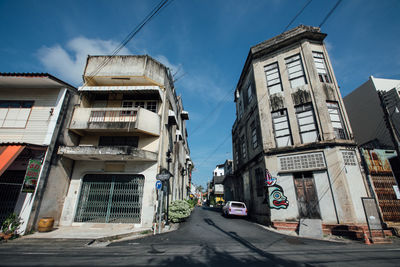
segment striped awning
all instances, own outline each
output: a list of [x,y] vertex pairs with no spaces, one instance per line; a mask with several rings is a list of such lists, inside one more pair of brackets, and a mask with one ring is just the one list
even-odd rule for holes
[[6,146],[0,146],[0,177],[4,172],[14,161],[23,150],[26,147],[22,145],[10,145]]

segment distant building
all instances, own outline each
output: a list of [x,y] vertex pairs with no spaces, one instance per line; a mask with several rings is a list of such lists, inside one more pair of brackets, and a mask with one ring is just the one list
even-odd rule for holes
[[60,157],[74,161],[70,177],[71,181],[60,221],[60,225],[79,225],[83,223],[128,223],[138,227],[150,227],[155,217],[157,195],[155,187],[156,177],[162,170],[167,170],[174,176],[168,181],[169,193],[169,201],[188,198],[190,193],[189,179],[192,166],[186,128],[186,122],[189,118],[188,112],[184,110],[181,97],[177,96],[170,70],[160,63],[147,55],[145,56],[89,56],[83,73],[84,85],[79,88],[80,103],[75,107],[68,129],[80,136],[79,144],[72,146],[61,146],[58,151]]
[[242,200],[246,203],[251,217],[262,223],[272,224],[276,227],[290,227],[295,230],[302,218],[321,219],[324,226],[343,224],[354,224],[365,225],[366,221],[361,198],[368,196],[366,183],[360,170],[360,159],[337,83],[324,41],[327,35],[315,27],[301,25],[273,38],[251,47],[235,91],[236,119],[232,128],[234,171],[234,184],[240,186],[233,198]]
[[210,184],[208,185],[209,189],[209,194],[214,198],[216,203],[225,201],[225,197],[224,196],[225,192],[224,185],[224,181],[227,175],[231,175],[232,173],[232,160],[227,160],[222,164],[217,165],[213,172],[213,178]]
[[389,149],[396,149],[388,125],[389,122],[385,116],[384,105],[387,109],[388,115],[393,123],[395,133],[397,140],[400,140],[400,99],[399,95],[400,85],[400,80],[376,78],[372,76],[367,81],[343,98],[344,103],[353,129],[354,137],[358,144],[363,147],[367,146],[376,148]]
[[9,214],[15,212],[23,221],[21,228],[22,232],[28,231],[35,227],[39,219],[44,216],[58,219],[61,213],[64,198],[70,181],[58,174],[68,172],[68,162],[63,163],[57,160],[57,149],[59,145],[74,144],[75,136],[69,135],[65,129],[76,100],[76,88],[47,73],[0,73],[0,225]]

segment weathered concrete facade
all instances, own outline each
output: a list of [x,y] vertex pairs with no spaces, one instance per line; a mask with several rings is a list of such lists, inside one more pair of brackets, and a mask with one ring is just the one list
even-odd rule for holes
[[189,193],[189,177],[192,163],[190,157],[185,120],[189,119],[188,113],[184,111],[181,98],[177,96],[169,69],[149,56],[89,56],[83,76],[85,84],[78,89],[80,96],[80,103],[76,106],[68,129],[81,136],[78,146],[61,146],[57,154],[74,161],[73,171],[71,175],[71,181],[60,221],[60,225],[78,225],[82,223],[129,223],[137,227],[149,227],[153,224],[157,205],[156,176],[163,169],[168,169],[173,175],[169,182],[170,201],[187,198]]
[[[19,231],[24,232],[36,228],[38,220],[43,216],[54,217],[57,221],[60,216],[65,195],[69,185],[69,179],[65,172],[69,172],[72,162],[68,160],[60,161],[57,155],[57,146],[62,145],[73,144],[75,140],[73,135],[67,134],[66,125],[76,100],[77,90],[72,86],[47,73],[0,73],[0,97],[1,101],[0,114],[0,129],[1,151],[14,147],[21,148],[0,172],[0,193],[3,201],[0,205],[0,224],[10,213],[15,212],[24,221]],[[40,171],[31,192],[20,191],[24,183],[24,178],[31,159],[40,162]]]
[[265,224],[296,223],[302,218],[320,218],[324,224],[366,223],[361,198],[368,196],[360,166],[360,159],[332,67],[323,41],[326,35],[320,32],[319,28],[301,25],[251,48],[237,86],[235,97],[237,117],[232,129],[234,165],[236,184],[242,183],[243,193],[234,198],[245,201],[252,217]]

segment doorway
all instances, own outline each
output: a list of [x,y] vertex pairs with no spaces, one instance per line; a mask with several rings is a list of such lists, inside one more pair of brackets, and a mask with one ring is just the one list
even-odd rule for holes
[[314,180],[313,173],[311,172],[298,172],[293,174],[296,191],[297,201],[299,210],[299,214],[300,218],[321,219],[319,204],[318,197]]
[[75,222],[120,223],[141,223],[141,217],[143,190],[145,180],[143,175],[115,174],[86,174],[83,180],[77,211],[75,217]]

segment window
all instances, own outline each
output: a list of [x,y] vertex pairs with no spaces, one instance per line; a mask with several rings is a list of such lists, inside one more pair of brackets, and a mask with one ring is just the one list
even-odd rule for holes
[[143,101],[136,101],[135,103],[135,107],[138,107],[145,108],[145,102]]
[[317,52],[313,52],[313,55],[314,61],[317,71],[320,81],[326,83],[330,83],[331,81],[327,71],[326,63],[324,57],[323,53]]
[[306,143],[314,142],[318,141],[318,132],[316,127],[314,115],[313,108],[311,104],[307,104],[299,106],[295,107],[298,122],[301,139],[303,144]]
[[255,123],[256,122],[252,122],[251,126],[251,130],[252,146],[254,150],[258,145],[257,134],[257,129]]
[[290,146],[292,145],[292,139],[288,120],[287,111],[288,110],[281,110],[279,111],[271,113],[272,117],[275,134],[276,144],[277,147],[281,147]]
[[266,75],[267,85],[270,95],[277,93],[282,91],[281,77],[280,76],[278,63],[276,62],[265,67],[264,70]]
[[[135,107],[136,108],[140,107],[141,108],[145,108],[150,111],[157,113],[157,101],[123,101],[122,103],[122,107],[125,108],[131,108]],[[125,111],[121,111],[121,115],[130,115],[134,114],[134,111],[126,110]]]
[[138,141],[139,137],[135,136],[100,136],[99,141],[99,146],[127,146],[138,147]]
[[155,101],[148,101],[146,107],[146,109],[155,113],[157,113],[157,102]]
[[347,139],[345,131],[343,125],[340,112],[338,105],[338,103],[334,102],[327,102],[328,110],[330,118],[333,128],[336,139]]
[[239,118],[241,118],[243,114],[243,104],[241,100],[239,98]]
[[235,162],[237,166],[239,163],[239,147],[235,141],[234,145],[235,151]]
[[293,56],[285,60],[290,82],[292,88],[295,88],[303,85],[306,84],[305,74],[304,71],[300,55],[299,54],[294,56]]
[[256,182],[257,186],[256,190],[257,192],[257,196],[260,197],[264,195],[264,179],[263,172],[261,168],[256,168],[255,171]]
[[9,128],[25,128],[27,122],[33,106],[34,101],[0,101],[0,127]]
[[253,98],[253,93],[252,84],[250,83],[247,89],[248,103],[252,103],[251,102]]
[[242,149],[242,154],[244,160],[247,156],[247,152],[246,145],[245,137],[243,136],[241,137]]

